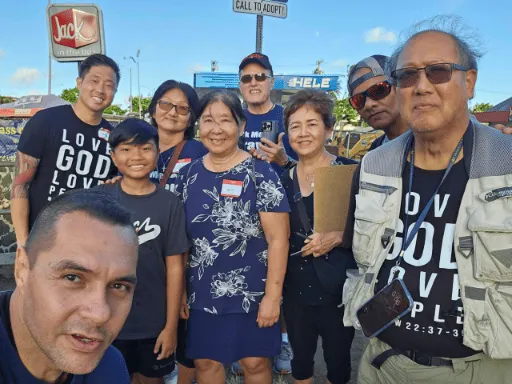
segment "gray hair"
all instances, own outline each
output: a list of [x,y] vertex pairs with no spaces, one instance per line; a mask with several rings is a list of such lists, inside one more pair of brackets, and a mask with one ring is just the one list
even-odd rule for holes
[[422,34],[429,32],[438,32],[443,33],[451,37],[455,43],[459,58],[459,64],[469,69],[478,70],[477,62],[484,54],[481,41],[474,29],[466,27],[463,23],[461,18],[456,16],[439,15],[416,24],[411,27],[406,33],[401,36],[402,43],[397,46],[387,63],[385,71],[388,76],[391,80],[391,73],[397,69],[398,60],[404,49],[412,39]]

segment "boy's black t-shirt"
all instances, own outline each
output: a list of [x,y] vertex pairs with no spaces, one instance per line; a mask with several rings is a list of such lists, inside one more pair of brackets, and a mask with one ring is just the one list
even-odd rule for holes
[[165,326],[167,305],[166,286],[166,257],[181,254],[189,250],[189,244],[186,232],[186,225],[183,205],[177,196],[161,187],[157,186],[155,191],[151,194],[138,196],[125,193],[121,187],[121,183],[102,185],[96,187],[114,196],[126,209],[132,213],[132,221],[138,230],[139,246],[139,254],[137,268],[137,284],[134,295],[131,311],[117,339],[147,339],[156,338]]
[[42,209],[52,198],[69,190],[81,188],[91,188],[113,175],[116,171],[110,156],[110,148],[108,140],[112,126],[104,119],[99,125],[93,126],[88,124],[79,119],[70,105],[45,109],[35,114],[27,123],[21,135],[17,150],[40,160],[37,172],[29,188],[29,201],[30,207],[29,228],[31,228],[38,214]]
[[[0,292],[0,384],[43,384],[44,382],[34,377],[25,367],[18,354],[13,336],[10,318],[10,303],[12,291]],[[62,384],[84,384],[89,383],[102,384],[113,383],[128,384],[130,381],[125,362],[120,352],[112,346],[109,346],[105,352],[97,367],[90,373],[86,375],[68,375],[67,380]]]

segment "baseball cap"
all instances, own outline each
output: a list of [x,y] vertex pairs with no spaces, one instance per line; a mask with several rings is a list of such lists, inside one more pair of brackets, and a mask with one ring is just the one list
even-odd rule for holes
[[[372,55],[360,61],[356,64],[351,67],[349,73],[348,78],[348,82],[347,86],[349,91],[350,96],[352,96],[353,90],[358,86],[364,82],[374,77],[381,76],[386,76],[385,71],[385,67],[386,63],[389,59],[389,56],[379,55]],[[355,79],[352,78],[356,71],[363,68],[369,68],[371,71]]]
[[268,56],[265,55],[260,53],[255,52],[245,57],[242,61],[239,66],[239,71],[240,71],[246,66],[251,63],[256,63],[269,70],[273,73],[273,70],[269,60]]

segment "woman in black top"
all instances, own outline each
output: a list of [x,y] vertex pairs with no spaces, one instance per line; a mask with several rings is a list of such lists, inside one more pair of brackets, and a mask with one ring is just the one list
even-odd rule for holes
[[318,341],[318,337],[322,337],[324,357],[327,367],[327,378],[331,384],[347,383],[350,379],[351,368],[350,361],[350,349],[354,334],[354,329],[343,326],[343,308],[340,308],[343,287],[347,268],[356,268],[351,252],[342,250],[341,245],[343,232],[315,233],[310,231],[314,221],[314,172],[316,168],[346,164],[354,164],[352,160],[332,155],[325,149],[325,143],[332,133],[335,120],[333,116],[334,102],[326,92],[313,90],[303,90],[294,95],[285,108],[284,120],[291,147],[295,150],[299,158],[298,165],[283,174],[282,181],[286,190],[291,209],[290,218],[290,253],[284,286],[283,299],[284,315],[293,352],[292,369],[294,379],[306,383],[311,383],[314,370],[314,358]]

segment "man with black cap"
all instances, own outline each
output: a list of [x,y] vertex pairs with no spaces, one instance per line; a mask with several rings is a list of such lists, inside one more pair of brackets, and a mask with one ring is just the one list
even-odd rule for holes
[[[240,141],[240,146],[256,157],[271,162],[274,169],[279,175],[286,169],[288,169],[295,164],[296,153],[290,147],[288,139],[285,135],[283,120],[283,107],[271,101],[270,96],[274,83],[273,70],[268,57],[260,53],[252,53],[243,59],[239,67],[240,91],[247,105],[245,116],[247,120],[244,134]],[[291,363],[292,353],[283,319],[281,317],[282,331],[282,339],[281,354],[275,358],[273,368],[275,372],[282,374],[291,374]],[[262,132],[268,128],[278,131],[277,143],[262,137]],[[232,372],[240,375],[244,372],[238,362],[232,365]]]
[[[247,123],[244,135],[241,141],[242,146],[253,155],[261,159],[271,161],[277,173],[281,174],[284,168],[291,167],[294,163],[295,153],[291,148],[284,131],[283,120],[283,107],[272,102],[270,96],[274,83],[273,70],[268,57],[260,53],[252,53],[243,59],[239,67],[240,91],[247,105],[245,112]],[[262,132],[267,129],[277,130],[278,134],[277,142],[272,142],[266,138],[262,138]]]
[[383,130],[384,134],[373,142],[370,150],[374,149],[391,140],[399,136],[408,130],[400,115],[396,98],[395,88],[392,82],[384,72],[385,65],[389,58],[382,55],[373,55],[360,61],[350,69],[347,86],[349,93],[349,101],[352,106],[366,123],[375,129]]

